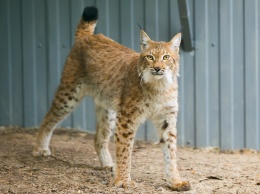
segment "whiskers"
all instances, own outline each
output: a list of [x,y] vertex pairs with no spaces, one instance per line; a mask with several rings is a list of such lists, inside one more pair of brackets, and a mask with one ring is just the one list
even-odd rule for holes
[[171,72],[170,69],[164,69],[160,71],[156,72],[155,72],[154,68],[147,68],[149,69],[145,69],[140,72],[139,75],[141,78],[141,83],[142,85],[147,84],[155,89],[159,90],[163,90],[167,89],[174,83],[172,70]]
[[159,75],[160,76],[164,74],[164,69],[156,68],[149,68],[150,73],[154,75]]

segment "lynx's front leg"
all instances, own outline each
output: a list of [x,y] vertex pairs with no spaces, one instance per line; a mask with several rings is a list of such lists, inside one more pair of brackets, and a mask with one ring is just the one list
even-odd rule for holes
[[118,117],[117,122],[117,127],[115,135],[116,147],[116,160],[115,181],[115,185],[119,187],[121,187],[121,186],[125,188],[131,185],[132,184],[130,175],[131,167],[131,157],[134,140],[135,132],[136,132],[135,128],[131,119]]
[[177,142],[176,137],[177,139],[176,121],[175,114],[169,117],[162,122],[159,126],[159,130],[160,134],[161,137],[160,142],[162,145],[163,152],[164,156],[165,166],[165,170],[167,181],[168,184],[170,188],[176,191],[186,191],[191,189],[190,183],[188,182],[182,181],[179,174],[177,166],[177,158],[176,154],[177,148]]

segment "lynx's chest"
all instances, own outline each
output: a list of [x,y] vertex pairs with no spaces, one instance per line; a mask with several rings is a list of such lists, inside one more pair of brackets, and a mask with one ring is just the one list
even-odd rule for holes
[[170,90],[172,91],[163,92],[155,94],[148,94],[144,99],[144,106],[146,110],[148,117],[153,117],[153,115],[163,114],[170,110],[176,112],[178,111],[178,103],[177,90]]

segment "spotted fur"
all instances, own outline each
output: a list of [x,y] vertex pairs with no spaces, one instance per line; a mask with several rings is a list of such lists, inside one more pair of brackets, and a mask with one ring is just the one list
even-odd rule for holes
[[156,42],[151,40],[142,29],[140,33],[141,45],[141,53],[136,52],[115,42],[101,34],[93,35],[97,20],[95,8],[85,8],[91,12],[85,10],[84,17],[80,22],[77,29],[75,43],[69,54],[62,74],[62,78],[51,107],[41,126],[37,140],[37,145],[33,153],[34,156],[45,156],[50,155],[49,145],[52,133],[56,125],[64,119],[87,94],[94,97],[96,107],[97,127],[95,139],[95,147],[102,167],[107,169],[114,166],[111,156],[108,149],[108,145],[111,132],[115,129],[116,154],[115,177],[115,185],[126,187],[131,183],[130,171],[131,167],[131,156],[135,135],[138,128],[147,118],[151,119],[157,127],[164,156],[166,176],[168,185],[174,190],[186,190],[190,189],[189,183],[181,180],[177,167],[176,158],[176,142],[177,132],[176,127],[178,107],[178,85],[177,80],[179,68],[179,47],[181,39],[180,33],[173,37],[172,41],[166,42]]

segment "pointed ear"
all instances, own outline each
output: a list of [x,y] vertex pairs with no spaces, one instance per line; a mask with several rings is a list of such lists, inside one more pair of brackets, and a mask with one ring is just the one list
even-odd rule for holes
[[142,51],[149,46],[149,43],[150,39],[146,33],[142,30],[140,32],[140,37],[141,51]]
[[181,33],[178,33],[178,34],[174,36],[170,42],[171,48],[174,50],[179,47],[180,47],[181,39]]

